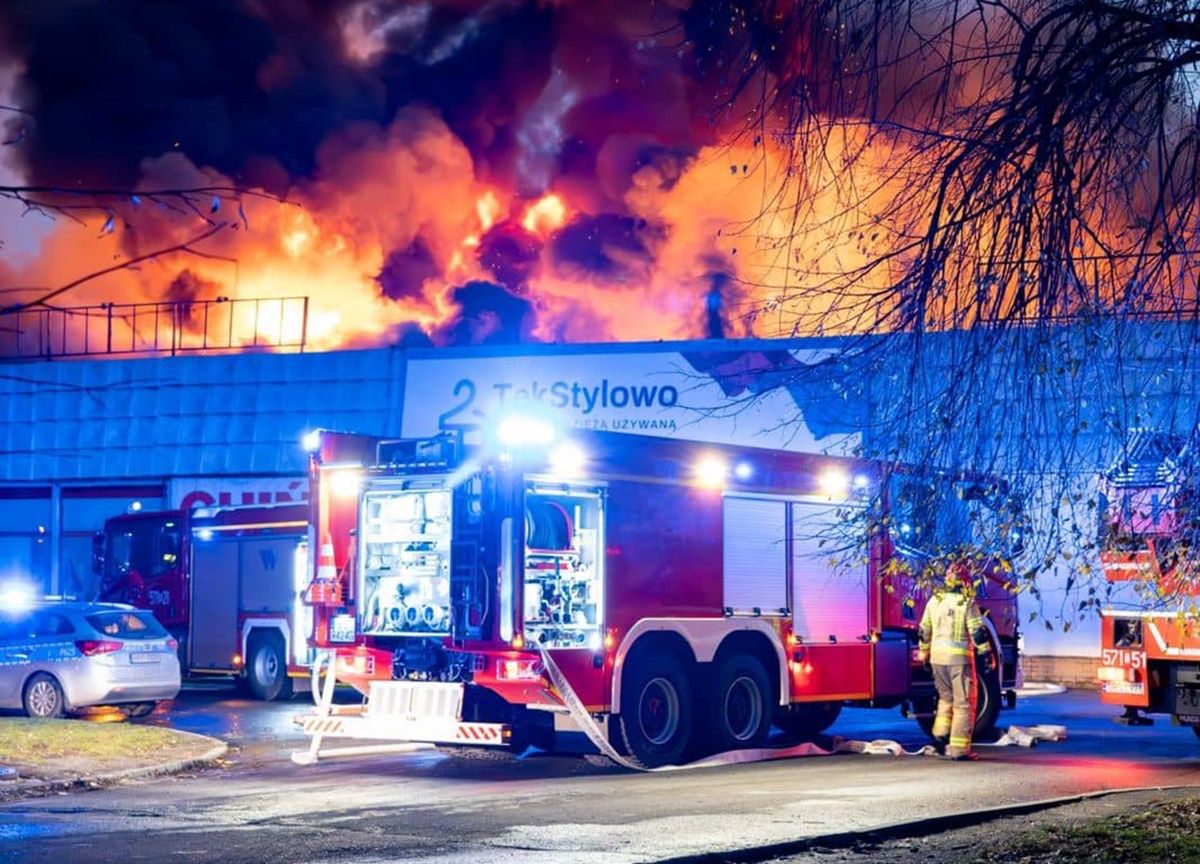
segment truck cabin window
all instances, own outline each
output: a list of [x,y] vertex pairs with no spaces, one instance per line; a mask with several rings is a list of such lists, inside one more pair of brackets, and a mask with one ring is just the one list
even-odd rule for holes
[[1019,507],[999,485],[971,482],[942,477],[924,477],[909,475],[894,475],[890,481],[889,494],[891,505],[890,535],[899,552],[905,557],[923,559],[970,550],[990,555],[1016,556],[1023,546],[1023,516]]
[[174,520],[139,520],[133,524],[119,526],[110,532],[104,566],[105,583],[118,581],[135,572],[143,578],[153,578],[169,571],[178,565],[181,545],[181,530]]

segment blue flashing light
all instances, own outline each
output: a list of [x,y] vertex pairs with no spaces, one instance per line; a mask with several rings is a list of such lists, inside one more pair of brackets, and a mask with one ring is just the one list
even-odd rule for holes
[[207,541],[212,539],[214,535],[213,529],[203,528],[196,532],[197,539],[203,541]]
[[742,480],[748,480],[754,475],[754,468],[752,464],[743,460],[735,465],[734,470],[734,474],[737,479]]
[[33,607],[37,597],[37,592],[31,583],[24,580],[15,579],[0,584],[0,612],[12,614],[27,611]]

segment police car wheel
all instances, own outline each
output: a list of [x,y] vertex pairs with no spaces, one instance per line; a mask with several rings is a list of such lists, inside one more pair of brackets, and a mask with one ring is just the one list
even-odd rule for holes
[[27,716],[39,719],[48,719],[61,717],[64,712],[65,700],[61,687],[55,678],[45,673],[38,673],[31,677],[24,688],[23,699],[23,707]]

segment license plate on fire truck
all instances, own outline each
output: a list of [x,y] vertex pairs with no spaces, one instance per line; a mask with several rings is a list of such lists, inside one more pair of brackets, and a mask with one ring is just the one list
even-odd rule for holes
[[330,628],[330,642],[337,643],[351,643],[355,641],[355,616],[343,614],[341,615],[336,615],[332,618]]
[[1175,714],[1180,717],[1181,721],[1187,723],[1196,721],[1191,719],[1200,714],[1200,688],[1181,686],[1176,686]]

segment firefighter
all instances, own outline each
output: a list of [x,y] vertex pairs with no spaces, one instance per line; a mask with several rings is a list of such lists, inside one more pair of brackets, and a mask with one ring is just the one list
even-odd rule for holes
[[972,760],[978,758],[971,748],[971,737],[976,717],[976,698],[977,688],[974,655],[987,656],[989,668],[994,668],[995,661],[980,610],[973,596],[970,568],[964,561],[955,561],[947,567],[941,588],[935,591],[926,606],[919,627],[919,660],[931,667],[938,696],[936,714],[932,733],[939,750],[947,759]]

